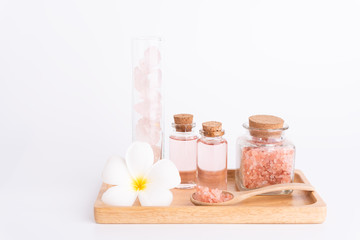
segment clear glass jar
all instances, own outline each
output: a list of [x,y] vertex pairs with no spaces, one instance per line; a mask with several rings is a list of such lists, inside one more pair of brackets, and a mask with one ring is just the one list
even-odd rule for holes
[[162,78],[161,55],[161,39],[157,37],[145,37],[134,39],[132,43],[133,79],[133,87],[132,120],[132,141],[141,141],[149,143],[153,149],[155,162],[163,158],[163,140],[164,129],[163,125],[164,121],[162,90]]
[[227,140],[223,138],[224,132],[221,123],[217,122],[204,122],[202,131],[200,129],[201,138],[197,142],[197,185],[201,187],[207,187],[211,189],[216,189],[227,190],[227,155],[228,145]]
[[[266,129],[250,127],[246,122],[243,126],[247,132],[244,136],[238,137],[236,145],[236,166],[235,177],[236,187],[240,190],[254,189],[270,185],[293,182],[294,176],[295,146],[286,138],[284,133],[288,128],[287,124],[280,128],[272,129]],[[292,192],[289,190],[288,191],[274,192],[266,195],[284,194],[288,194]]]
[[181,184],[177,188],[183,189],[187,189],[192,188],[196,186],[196,167],[197,145],[198,135],[195,133],[194,128],[196,125],[195,123],[185,124],[180,124],[172,123],[173,131],[169,138],[169,157],[171,161],[175,164],[179,172],[181,179]]

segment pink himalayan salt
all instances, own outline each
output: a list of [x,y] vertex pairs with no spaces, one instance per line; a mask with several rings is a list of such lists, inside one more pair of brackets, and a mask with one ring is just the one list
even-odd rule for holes
[[289,183],[292,181],[293,167],[293,163],[295,151],[292,147],[275,147],[270,149],[267,147],[244,147],[242,150],[242,167],[243,184],[245,188],[252,189],[262,187],[269,185],[285,183]]
[[202,202],[215,203],[219,203],[227,201],[232,199],[233,198],[232,195],[231,195],[227,193],[223,193],[223,191],[218,189],[219,188],[211,189],[207,187],[197,186],[196,189],[196,193],[194,197],[194,199]]

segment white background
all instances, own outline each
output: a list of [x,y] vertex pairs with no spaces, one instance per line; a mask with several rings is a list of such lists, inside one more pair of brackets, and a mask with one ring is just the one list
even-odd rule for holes
[[[360,1],[303,0],[231,1],[168,1],[28,1],[0,0],[0,239],[145,239],[162,238],[173,239],[208,238],[265,239],[360,239],[359,151],[360,125]],[[262,113],[282,116],[291,127],[287,134],[297,146],[296,168],[302,169],[329,206],[326,223],[318,225],[99,225],[94,223],[92,207],[101,183],[100,175],[106,159],[113,154],[123,155],[131,140],[131,37],[157,35],[163,36],[164,64],[164,81],[167,134],[173,114],[183,112],[194,113],[197,124],[209,120],[222,121],[229,144],[229,168],[234,167],[235,138],[244,132],[241,125],[250,115]]]

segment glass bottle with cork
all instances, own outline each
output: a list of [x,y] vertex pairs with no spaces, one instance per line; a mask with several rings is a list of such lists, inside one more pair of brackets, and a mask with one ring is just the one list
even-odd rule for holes
[[185,189],[192,188],[196,186],[196,167],[197,145],[198,135],[193,131],[196,125],[193,121],[193,114],[174,114],[173,132],[169,138],[169,147],[170,149],[169,154],[170,160],[174,162],[180,174],[181,180],[181,184],[176,188]]
[[[242,126],[247,130],[247,134],[238,138],[236,145],[236,166],[235,177],[236,187],[240,190],[244,190],[253,189],[276,184],[289,183],[293,181],[294,173],[295,146],[285,138],[284,132],[288,129],[288,125],[284,124],[284,120],[278,117],[270,115],[255,115],[248,118],[250,123],[246,123]],[[275,192],[269,194],[287,194],[292,191],[283,191],[281,192]]]
[[197,142],[197,149],[198,153],[197,158],[197,185],[200,187],[207,187],[210,189],[216,189],[227,190],[227,155],[228,145],[227,141],[223,137],[225,132],[222,128],[222,122],[211,121],[202,123],[202,130],[200,130],[201,138]]

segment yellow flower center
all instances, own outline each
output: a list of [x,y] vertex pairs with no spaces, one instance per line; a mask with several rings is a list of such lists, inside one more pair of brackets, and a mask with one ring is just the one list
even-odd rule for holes
[[138,178],[133,179],[132,185],[134,190],[136,191],[140,191],[145,189],[146,187],[147,181],[148,180],[142,177],[138,177]]

